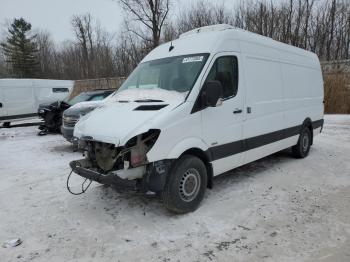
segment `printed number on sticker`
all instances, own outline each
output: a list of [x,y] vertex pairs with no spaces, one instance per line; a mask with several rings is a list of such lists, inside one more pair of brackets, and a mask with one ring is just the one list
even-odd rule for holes
[[182,63],[198,62],[201,62],[203,60],[203,56],[195,56],[191,57],[187,57],[183,59]]

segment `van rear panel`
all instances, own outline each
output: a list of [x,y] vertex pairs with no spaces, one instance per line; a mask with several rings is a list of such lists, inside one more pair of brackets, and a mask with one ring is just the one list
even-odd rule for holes
[[20,119],[32,117],[36,117],[39,104],[44,103],[49,103],[60,100],[63,100],[68,97],[73,87],[74,81],[62,80],[32,79],[0,79],[0,102],[2,106],[0,109],[0,122],[9,122]]
[[316,55],[301,49],[290,46],[270,39],[246,32],[239,31],[239,37],[243,61],[244,79],[239,80],[245,83],[240,86],[246,89],[245,106],[246,115],[243,124],[243,136],[244,154],[242,164],[248,163],[294,145],[298,142],[301,126],[306,119],[311,119],[314,129],[314,135],[318,134],[323,121],[323,85],[322,74],[319,61]]
[[291,125],[300,125],[306,118],[310,118],[313,121],[323,119],[323,83],[321,69],[314,68],[283,63],[282,66],[282,71],[284,86],[284,107],[286,124]]

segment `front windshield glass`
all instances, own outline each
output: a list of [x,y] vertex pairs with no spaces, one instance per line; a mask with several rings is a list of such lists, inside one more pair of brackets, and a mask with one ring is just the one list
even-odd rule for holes
[[87,101],[90,97],[91,96],[86,93],[82,93],[78,95],[68,101],[67,101],[70,105],[74,105],[80,102]]
[[[117,94],[123,91],[128,90],[143,89],[143,91],[151,89],[154,90],[167,91],[182,93],[185,95],[191,90],[199,75],[209,55],[210,54],[194,54],[190,55],[171,57],[141,63],[133,72],[122,85],[116,93]],[[151,97],[149,99],[156,98],[158,97]]]

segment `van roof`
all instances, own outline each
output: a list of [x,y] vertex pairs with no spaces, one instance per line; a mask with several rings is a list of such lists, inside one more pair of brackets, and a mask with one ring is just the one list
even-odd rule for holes
[[[170,42],[161,45],[149,53],[142,61],[143,62],[168,57],[192,54],[205,53],[233,52],[239,52],[268,59],[285,61],[290,63],[301,64],[312,67],[318,68],[320,67],[318,58],[314,53],[286,44],[279,42],[267,37],[244,30],[225,24],[217,24],[219,25],[208,26],[194,29],[185,33],[181,34],[179,38]],[[175,47],[169,52],[169,48],[172,44]]]
[[38,87],[59,87],[66,86],[73,87],[74,83],[74,81],[70,80],[63,80],[43,79],[28,79],[8,78],[4,78],[0,79],[0,87],[23,87],[35,86]]

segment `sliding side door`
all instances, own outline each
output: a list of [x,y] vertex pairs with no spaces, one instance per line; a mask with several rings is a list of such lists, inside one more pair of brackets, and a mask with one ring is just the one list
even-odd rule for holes
[[281,67],[280,62],[258,57],[245,56],[244,60],[245,64],[246,96],[246,119],[244,123],[244,148],[245,152],[244,157],[244,163],[250,162],[268,155],[284,148],[284,126],[283,87]]

